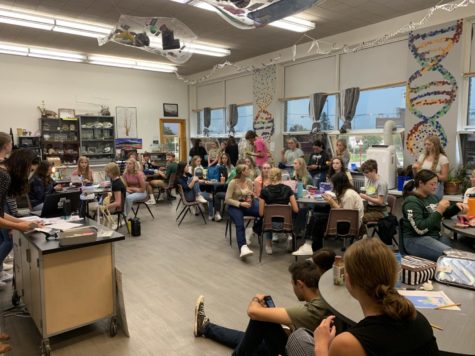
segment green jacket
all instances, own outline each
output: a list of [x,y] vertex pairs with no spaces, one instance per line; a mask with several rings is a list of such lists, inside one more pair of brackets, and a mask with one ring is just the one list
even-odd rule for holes
[[411,195],[404,199],[402,208],[403,216],[403,223],[402,227],[403,235],[409,237],[428,236],[432,236],[436,237],[440,236],[441,226],[442,217],[449,218],[456,214],[461,210],[455,205],[449,206],[442,216],[436,209],[439,200],[435,195],[431,195],[423,199],[422,199],[415,195]]

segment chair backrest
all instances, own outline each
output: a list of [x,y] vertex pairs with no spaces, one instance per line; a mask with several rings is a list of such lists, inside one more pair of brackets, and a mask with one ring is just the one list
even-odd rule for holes
[[176,185],[176,181],[175,183],[176,177],[176,173],[171,173],[169,178],[168,176],[169,181],[168,179],[168,185],[167,189],[171,189],[175,187]]
[[398,245],[399,251],[401,255],[406,255],[408,254],[405,248],[404,243],[403,230],[403,226],[404,218],[400,218],[402,219],[399,219],[399,238]]
[[194,202],[188,202],[186,199],[183,188],[179,183],[177,186],[180,197],[183,204],[187,206],[197,205],[197,202],[193,201]]
[[[359,228],[359,211],[356,209],[338,209],[331,209],[330,212],[326,229],[325,236],[329,236],[346,235],[355,237],[358,236]],[[338,226],[346,228],[343,232],[338,230]]]
[[395,208],[397,199],[396,197],[392,195],[388,195],[387,198],[387,204],[389,209],[389,213],[394,215],[395,211],[394,212]]
[[[263,224],[262,231],[288,232],[292,232],[293,227],[292,220],[292,211],[290,205],[274,204],[265,205],[264,211]],[[276,222],[283,225],[281,229],[276,229],[274,225]]]

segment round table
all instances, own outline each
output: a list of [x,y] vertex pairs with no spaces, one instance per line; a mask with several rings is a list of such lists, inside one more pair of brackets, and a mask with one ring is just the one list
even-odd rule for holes
[[457,238],[457,234],[460,234],[471,238],[475,238],[475,227],[460,228],[455,226],[457,222],[457,220],[453,219],[445,219],[442,221],[442,225],[446,228],[450,230],[454,233],[454,237],[455,241]]
[[[441,355],[475,355],[475,291],[456,287],[448,286],[433,282],[434,286],[434,290],[441,290],[445,292],[450,299],[456,303],[461,303],[461,311],[447,310],[442,310],[418,309],[432,324],[439,326],[444,330],[433,329]],[[352,326],[364,318],[361,308],[357,300],[352,298],[345,286],[337,286],[333,284],[333,271],[329,270],[323,274],[319,282],[319,288],[321,296],[328,305],[330,310],[339,318],[351,326]]]

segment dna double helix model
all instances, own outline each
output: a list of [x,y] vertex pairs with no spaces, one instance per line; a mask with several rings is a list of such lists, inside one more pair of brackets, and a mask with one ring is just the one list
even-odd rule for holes
[[406,139],[406,147],[412,155],[424,152],[423,142],[425,137],[432,135],[438,135],[444,148],[447,144],[447,134],[438,119],[447,114],[456,98],[458,86],[456,79],[441,63],[461,37],[463,21],[459,20],[452,25],[424,33],[410,33],[408,43],[409,49],[421,68],[412,74],[406,83],[406,108],[415,116],[421,120],[410,129]]

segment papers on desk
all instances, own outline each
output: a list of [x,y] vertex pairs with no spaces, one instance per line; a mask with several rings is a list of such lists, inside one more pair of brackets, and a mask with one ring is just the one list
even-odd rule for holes
[[[402,290],[398,290],[399,294],[402,295],[413,303],[416,308],[421,309],[435,309],[446,305],[450,305],[455,304],[443,291],[420,291]],[[462,310],[457,306],[449,307],[443,309],[445,310]]]
[[63,231],[66,231],[71,229],[80,227],[82,225],[80,224],[72,223],[64,220],[60,220],[56,222],[48,225],[47,227],[51,229]]

